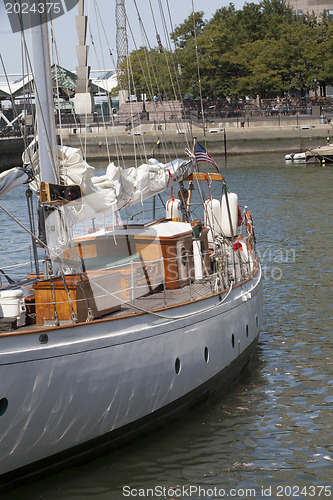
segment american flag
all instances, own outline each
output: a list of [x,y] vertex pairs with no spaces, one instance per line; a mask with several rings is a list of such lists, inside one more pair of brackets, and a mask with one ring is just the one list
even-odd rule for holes
[[197,162],[201,161],[205,161],[210,163],[216,168],[219,173],[220,171],[220,170],[218,166],[211,156],[206,150],[206,149],[197,142],[195,144],[195,152],[196,160]]

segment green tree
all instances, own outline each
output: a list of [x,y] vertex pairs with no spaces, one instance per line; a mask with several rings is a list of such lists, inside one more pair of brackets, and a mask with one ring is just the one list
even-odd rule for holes
[[172,40],[174,41],[176,48],[181,49],[185,49],[191,47],[193,48],[195,36],[199,36],[204,30],[206,23],[207,22],[203,19],[204,15],[204,11],[195,12],[193,17],[192,13],[184,22],[176,27],[171,35]]
[[[130,55],[131,86],[140,90],[142,85],[149,89],[150,94],[163,89],[168,98],[174,98],[179,82],[181,95],[193,92],[193,87],[198,90],[198,78],[197,57],[201,76],[200,81],[203,97],[216,98],[231,96],[235,98],[249,96],[271,97],[282,96],[293,88],[302,93],[314,88],[316,78],[321,88],[333,82],[333,20],[323,15],[321,19],[311,14],[300,18],[294,15],[290,7],[282,0],[262,0],[258,3],[247,3],[238,11],[232,3],[217,10],[211,20],[205,21],[203,12],[196,12],[175,28],[171,35],[176,49],[172,52],[164,50],[162,54],[156,48],[149,51],[142,48]],[[181,67],[181,77],[176,73]]]
[[124,61],[121,67],[121,72],[119,76],[119,83],[122,88],[130,89],[130,94],[136,94],[137,98],[139,99],[143,89],[149,99],[153,99],[155,94],[162,94],[167,98],[175,98],[173,88],[174,81],[170,81],[170,74],[174,74],[174,69],[172,60],[173,56],[169,51],[165,50],[162,53],[156,48],[149,50],[142,46],[141,48],[131,53],[128,61]]

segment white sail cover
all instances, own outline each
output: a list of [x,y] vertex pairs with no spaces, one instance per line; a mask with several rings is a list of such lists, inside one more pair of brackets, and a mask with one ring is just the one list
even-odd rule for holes
[[[112,213],[129,206],[143,201],[178,183],[193,172],[194,166],[192,159],[186,160],[177,159],[167,164],[160,163],[155,159],[149,159],[147,163],[142,165],[137,168],[133,167],[124,169],[112,163],[109,164],[104,175],[96,176],[95,168],[91,167],[83,158],[79,149],[58,146],[58,155],[60,175],[65,185],[80,185],[83,195],[83,203],[79,208],[76,202],[76,222],[92,219],[101,214]],[[38,151],[30,159],[37,179],[31,183],[31,187],[37,191],[39,187],[39,164]]]
[[15,167],[0,174],[0,197],[6,194],[17,187],[21,185],[28,180],[28,176],[26,172],[21,168]]

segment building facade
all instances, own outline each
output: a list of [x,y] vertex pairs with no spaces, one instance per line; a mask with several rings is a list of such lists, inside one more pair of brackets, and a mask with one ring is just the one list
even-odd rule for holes
[[306,13],[310,13],[314,12],[317,16],[323,14],[324,11],[330,18],[333,18],[333,0],[289,0],[289,5],[297,15],[301,16]]

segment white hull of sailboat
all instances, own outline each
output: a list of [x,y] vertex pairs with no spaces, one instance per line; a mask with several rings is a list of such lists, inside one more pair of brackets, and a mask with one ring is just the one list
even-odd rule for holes
[[[0,471],[4,481],[11,481],[15,476],[30,475],[34,469],[42,469],[84,451],[84,445],[101,445],[104,439],[109,442],[123,434],[131,434],[185,408],[232,383],[248,360],[256,343],[261,326],[262,308],[261,272],[259,267],[255,277],[234,288],[224,303],[218,295],[162,311],[162,315],[170,315],[170,321],[154,314],[146,314],[52,329],[46,332],[20,333],[19,349],[16,334],[3,335],[0,359],[0,397],[4,411],[0,418]],[[40,334],[49,335],[47,344],[40,344]],[[185,316],[180,319],[172,319],[172,315]]]

